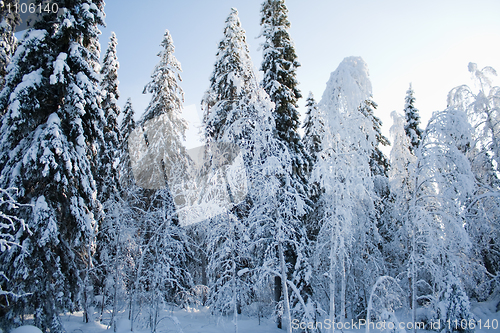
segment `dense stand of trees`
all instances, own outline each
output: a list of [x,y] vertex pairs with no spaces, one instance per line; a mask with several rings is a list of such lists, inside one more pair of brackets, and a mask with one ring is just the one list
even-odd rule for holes
[[64,14],[44,13],[17,43],[11,31],[20,20],[14,16],[1,16],[0,89],[0,323],[7,331],[28,321],[49,332],[65,332],[59,316],[63,312],[84,310],[84,321],[99,320],[115,329],[118,316],[128,316],[132,330],[147,327],[155,333],[168,305],[207,305],[213,315],[231,315],[237,332],[239,314],[275,317],[278,326],[291,332],[293,319],[310,322],[326,318],[336,322],[360,318],[396,320],[395,310],[400,306],[411,310],[412,320],[456,321],[471,319],[469,299],[485,300],[499,288],[500,237],[500,88],[491,85],[495,69],[468,64],[479,90],[460,85],[449,92],[447,109],[436,112],[422,129],[413,88],[408,89],[402,114],[393,111],[391,156],[386,157],[380,148],[391,143],[382,133],[366,64],[360,57],[347,57],[331,75],[320,102],[309,93],[303,136],[299,134],[300,123],[297,102],[301,97],[295,71],[300,66],[290,34],[285,0],[265,0],[262,7],[263,82],[258,82],[236,8],[227,17],[208,90],[202,98],[204,147],[200,161],[194,161],[182,144],[187,124],[181,117],[183,91],[172,36],[165,31],[158,62],[143,92],[151,94],[151,102],[138,122],[129,98],[122,111],[119,106],[117,38],[113,32],[101,66],[98,27],[104,24],[103,0],[66,0]]

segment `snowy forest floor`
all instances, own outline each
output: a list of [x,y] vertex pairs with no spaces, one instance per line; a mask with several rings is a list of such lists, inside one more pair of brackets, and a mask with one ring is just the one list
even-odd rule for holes
[[[165,333],[169,332],[176,333],[180,332],[187,333],[214,333],[235,332],[232,316],[219,317],[211,315],[208,308],[204,307],[199,309],[177,309],[162,312],[161,320],[158,326],[158,333]],[[475,333],[489,333],[500,332],[500,312],[495,311],[498,300],[493,301],[478,303],[472,303],[471,306],[476,321],[481,320],[483,328],[475,327]],[[83,312],[78,312],[71,314],[67,314],[61,317],[64,326],[68,333],[91,333],[112,332],[112,328],[110,328],[97,322],[87,323],[83,323]],[[259,325],[258,318],[241,315],[238,318],[238,333],[283,333],[285,330],[278,329],[272,319],[262,318]],[[118,333],[130,332],[130,320],[121,318],[118,322],[117,329]],[[410,317],[408,311],[399,311],[397,315],[400,323],[408,323]],[[360,333],[365,332],[366,326],[362,327],[357,326],[357,329],[350,329],[336,330],[336,332],[351,333]],[[142,329],[136,329],[135,333],[149,333],[150,329],[147,326]],[[380,330],[376,328],[369,331],[372,332],[389,332],[389,330]],[[436,332],[426,329],[418,329],[417,332]],[[294,332],[299,332],[299,329],[293,329]],[[483,326],[487,323],[488,328]],[[409,332],[412,330],[405,330]]]

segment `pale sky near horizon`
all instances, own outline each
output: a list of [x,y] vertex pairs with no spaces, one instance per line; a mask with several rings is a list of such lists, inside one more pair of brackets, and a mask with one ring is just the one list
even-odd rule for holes
[[[446,108],[447,93],[457,85],[466,84],[472,87],[473,83],[467,68],[469,62],[476,62],[479,68],[491,66],[500,72],[500,0],[452,1],[445,0],[393,1],[370,1],[286,0],[291,24],[290,34],[295,44],[299,62],[303,65],[296,72],[303,98],[299,102],[299,111],[303,116],[305,99],[311,90],[319,103],[331,73],[346,56],[361,56],[368,65],[373,89],[373,99],[379,106],[375,114],[383,120],[383,132],[388,136],[391,124],[390,114],[394,109],[402,113],[406,91],[411,81],[415,92],[416,106],[421,112],[424,127],[432,112]],[[263,40],[259,37],[261,0],[192,0],[176,1],[144,0],[140,1],[108,0],[105,7],[107,28],[101,28],[101,54],[105,52],[111,31],[117,33],[121,107],[130,96],[138,117],[144,112],[151,98],[151,94],[143,95],[142,91],[159,59],[156,55],[161,49],[160,44],[166,28],[171,32],[176,50],[175,55],[183,67],[181,86],[185,94],[185,108],[189,117],[196,118],[203,95],[209,84],[218,44],[223,36],[224,22],[232,7],[237,8],[242,25],[245,30],[255,70],[259,70],[262,57],[259,47]],[[188,134],[187,146],[197,146],[192,127]]]

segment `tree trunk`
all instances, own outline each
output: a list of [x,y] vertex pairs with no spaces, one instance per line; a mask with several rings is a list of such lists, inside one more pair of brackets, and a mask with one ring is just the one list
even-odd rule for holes
[[[280,276],[275,276],[274,281],[274,298],[277,306],[277,304],[279,304],[281,297],[282,290],[281,289],[281,280]],[[282,319],[280,314],[278,312],[277,315],[277,327],[281,329],[282,327]]]
[[278,245],[279,256],[280,262],[281,278],[283,293],[285,309],[285,324],[287,325],[287,329],[288,333],[292,333],[291,318],[289,299],[288,293],[286,269],[282,245],[281,240],[279,240]]

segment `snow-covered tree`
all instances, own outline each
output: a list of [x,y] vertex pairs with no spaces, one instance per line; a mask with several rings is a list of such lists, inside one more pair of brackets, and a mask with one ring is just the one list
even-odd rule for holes
[[288,19],[288,11],[284,0],[265,0],[261,9],[261,25],[262,29],[260,35],[266,39],[262,44],[263,58],[261,69],[264,73],[262,86],[275,104],[273,112],[276,124],[276,137],[285,144],[289,150],[292,157],[294,182],[300,192],[304,190],[300,187],[306,185],[306,177],[311,158],[305,149],[298,132],[299,126],[298,99],[302,97],[298,88],[298,82],[296,78],[296,70],[300,65],[297,59],[294,44],[289,33],[290,23]]
[[155,193],[150,209],[144,214],[140,225],[137,230],[138,234],[139,255],[136,262],[135,278],[132,292],[131,311],[131,330],[135,331],[135,319],[138,313],[138,307],[144,302],[147,315],[147,322],[152,332],[157,332],[157,326],[161,319],[161,312],[165,307],[167,302],[173,302],[175,295],[190,288],[192,284],[191,274],[186,269],[188,260],[191,255],[190,242],[181,226],[176,224],[177,218],[175,208],[169,193],[161,190]]
[[375,137],[374,141],[372,137],[368,139],[372,141],[371,144],[372,146],[370,154],[370,169],[373,176],[378,176],[387,177],[389,169],[389,162],[383,153],[380,149],[379,145],[386,146],[390,144],[387,138],[382,134],[381,129],[382,123],[380,119],[373,114],[377,107],[377,105],[371,98],[366,100],[360,105],[359,110],[363,115],[371,121],[373,127],[369,130],[374,132]]
[[423,131],[419,128],[420,122],[419,110],[415,106],[415,100],[414,93],[411,82],[409,88],[406,93],[405,102],[404,112],[406,121],[405,128],[406,135],[409,137],[411,144],[410,148],[412,153],[414,153],[420,142],[422,138]]
[[308,152],[312,159],[313,165],[318,159],[318,155],[322,150],[322,146],[323,138],[325,131],[325,123],[324,116],[318,107],[313,95],[311,91],[306,101],[306,115],[303,126],[304,130],[304,135],[303,140],[305,148]]
[[190,159],[182,142],[185,137],[185,132],[187,128],[187,122],[181,117],[183,98],[183,92],[179,84],[181,67],[174,55],[175,48],[170,33],[166,29],[161,45],[163,49],[158,54],[160,61],[155,67],[151,76],[151,80],[145,87],[143,93],[152,93],[151,101],[141,119],[143,137],[139,135],[141,139],[145,140],[148,152],[136,165],[134,173],[137,182],[138,175],[142,173],[144,178],[140,180],[145,188],[156,189],[167,186],[173,199],[182,194],[176,192],[183,189],[176,187],[175,179],[184,177],[190,164]]
[[[246,181],[249,185],[247,197],[233,209],[236,215],[245,226],[246,234],[240,235],[240,240],[256,260],[247,267],[253,268],[252,277],[264,285],[279,277],[283,296],[283,306],[288,329],[291,330],[290,301],[289,284],[293,283],[293,269],[285,264],[285,251],[290,251],[301,260],[305,260],[306,256],[301,254],[298,244],[304,235],[301,230],[299,217],[304,214],[305,210],[303,198],[293,186],[291,157],[286,146],[276,139],[274,118],[272,113],[273,105],[265,91],[258,84],[253,70],[245,35],[238,18],[236,9],[232,9],[224,30],[224,37],[220,43],[211,84],[202,102],[204,113],[205,136],[209,146],[219,142],[233,143],[237,145],[241,153],[246,174]],[[227,230],[236,230],[237,223],[231,217],[225,220]],[[241,274],[240,280],[245,277],[244,270],[238,270]],[[240,291],[239,299],[245,299]],[[217,275],[219,271],[214,271],[211,276]],[[238,256],[246,256],[243,251]],[[241,265],[233,259],[233,264]],[[303,263],[297,262],[298,268]],[[298,298],[301,292],[298,288]]]
[[475,182],[466,153],[471,141],[471,127],[464,112],[453,108],[449,108],[444,111],[434,113],[427,126],[416,154],[417,160],[413,193],[410,201],[408,219],[412,221],[410,261],[414,262],[411,274],[416,287],[412,286],[414,298],[430,300],[434,304],[438,301],[437,294],[446,288],[445,275],[448,271],[461,280],[467,288],[475,289],[476,277],[483,274],[481,267],[476,264],[470,255],[471,241],[466,229],[468,223],[466,209],[474,192]]
[[[15,27],[20,23],[20,17],[18,12],[14,11],[8,11],[3,8],[0,14],[0,91],[3,89],[7,72],[7,68],[9,64],[17,46],[17,40],[14,34]],[[5,0],[1,2],[2,8],[9,6],[9,8],[13,8],[15,4],[19,5],[19,0]],[[4,114],[4,109],[0,108],[0,114]]]
[[129,147],[128,143],[131,133],[136,129],[136,125],[134,117],[135,116],[135,112],[133,108],[132,103],[130,98],[128,98],[123,109],[123,117],[121,121],[120,128],[121,139],[120,152],[120,169],[119,167],[120,186],[123,188],[129,188],[135,184],[130,158],[129,151]]
[[446,282],[446,286],[439,296],[439,301],[434,310],[435,311],[434,315],[433,322],[439,322],[440,332],[447,333],[459,332],[464,333],[474,332],[474,329],[470,323],[475,323],[474,317],[471,312],[469,299],[459,279],[458,279],[449,271],[445,278]]
[[306,217],[307,225],[306,224],[309,239],[315,239],[319,230],[319,222],[321,214],[321,206],[317,204],[321,193],[321,189],[318,183],[311,180],[310,174],[314,165],[318,162],[320,154],[323,148],[323,142],[325,135],[325,122],[324,115],[317,105],[311,92],[310,92],[306,102],[306,117],[303,125],[304,131],[304,135],[302,139],[306,150],[311,157],[311,164],[309,165],[308,176],[308,195],[312,208],[308,213]]
[[100,152],[100,163],[97,176],[98,194],[99,199],[102,203],[106,201],[119,193],[117,162],[121,138],[117,120],[121,110],[117,103],[120,95],[118,88],[119,82],[117,72],[119,68],[116,51],[117,41],[116,35],[112,31],[108,47],[105,54],[101,71],[101,80],[102,100],[101,104],[106,121],[106,123],[103,131],[105,143]]
[[15,281],[21,281],[13,291],[19,294],[32,293],[32,295],[9,303],[6,315],[14,324],[20,314],[33,313],[35,326],[53,332],[63,332],[59,317],[60,312],[77,310],[85,300],[84,280],[87,280],[91,263],[90,256],[94,246],[92,239],[96,229],[96,218],[100,213],[100,205],[96,198],[96,189],[93,173],[97,166],[97,153],[103,143],[102,125],[104,121],[99,84],[99,27],[104,21],[103,0],[73,0],[59,5],[64,14],[43,13],[25,34],[11,61],[0,103],[7,113],[2,117],[0,144],[0,186],[4,188],[17,187],[18,193],[15,197],[20,203],[34,205],[29,209],[19,208],[14,214],[30,226],[31,234],[25,233],[19,240],[22,247],[13,247],[2,254],[2,269]]
[[[331,75],[319,106],[325,115],[326,134],[321,155],[313,171],[312,179],[319,183],[323,191],[319,203],[322,207],[322,217],[315,255],[315,264],[318,276],[322,277],[317,283],[329,296],[329,304],[323,304],[330,308],[330,319],[336,320],[336,305],[340,305],[339,316],[343,321],[347,314],[346,303],[356,304],[360,309],[351,308],[351,313],[362,311],[368,302],[364,295],[369,294],[368,286],[372,286],[383,268],[382,257],[378,249],[379,237],[376,225],[374,201],[375,193],[370,165],[371,153],[377,145],[377,139],[374,120],[359,111],[359,106],[371,97],[371,86],[365,61],[358,57],[350,57],[345,59]],[[329,255],[324,255],[327,250]],[[340,294],[339,300],[336,293]]]
[[[274,105],[273,115],[275,120],[275,136],[287,147],[291,157],[292,169],[292,184],[300,194],[306,195],[307,180],[312,162],[312,158],[306,150],[298,132],[300,124],[297,100],[302,97],[297,82],[296,71],[300,64],[297,59],[294,43],[289,33],[290,23],[288,16],[288,9],[284,0],[264,0],[261,9],[261,31],[260,36],[265,39],[261,46],[263,54],[261,69],[263,73],[262,86],[269,96]],[[286,251],[286,260],[289,265],[296,260],[294,251]],[[275,289],[279,285],[278,280]]]
[[[187,125],[181,117],[183,93],[179,85],[181,67],[174,55],[174,45],[168,29],[164,35],[161,45],[163,49],[158,54],[160,61],[155,67],[151,76],[151,81],[144,87],[144,93],[152,93],[151,100],[141,120],[139,135],[130,133],[124,134],[128,137],[129,153],[135,154],[131,145],[136,144],[135,140],[144,140],[147,151],[142,160],[135,161],[134,172],[136,183],[142,182],[142,186],[150,190],[148,199],[144,204],[144,214],[139,222],[138,246],[140,255],[136,264],[137,268],[132,294],[132,317],[136,316],[137,303],[141,297],[147,298],[150,328],[155,332],[165,300],[172,301],[176,293],[191,286],[191,275],[186,271],[187,260],[191,256],[190,243],[180,225],[176,208],[179,204],[179,196],[183,195],[182,183],[191,161],[182,142]],[[122,126],[126,126],[128,132],[132,123],[132,112],[130,112]],[[134,320],[131,320],[131,329],[134,330]]]
[[[12,214],[13,210],[18,209],[19,205],[13,197],[16,192],[15,189],[3,190],[5,189],[0,189],[0,254],[14,246],[20,246],[19,239],[26,231],[29,233],[28,227],[23,220]],[[10,281],[9,277],[5,275],[3,271],[0,271],[0,297],[15,298],[13,299],[24,296],[13,293],[7,289],[3,288],[4,283]]]
[[96,291],[103,297],[101,304],[103,310],[107,297],[111,295],[111,289],[106,287],[105,283],[107,277],[114,274],[112,262],[114,262],[117,248],[121,220],[108,216],[108,210],[123,202],[120,197],[120,189],[118,167],[119,150],[121,138],[117,120],[120,113],[120,108],[117,104],[119,96],[117,71],[119,67],[116,52],[117,41],[116,35],[112,32],[101,70],[101,83],[102,99],[101,106],[104,112],[105,124],[103,129],[104,145],[100,148],[99,161],[96,177],[98,199],[103,203],[104,215],[100,220],[99,231],[97,235],[97,245],[95,258],[97,269],[94,280]]
[[454,107],[466,112],[469,121],[473,127],[473,138],[467,153],[478,187],[469,207],[469,219],[468,230],[470,235],[478,246],[474,247],[475,257],[482,261],[486,269],[492,274],[497,274],[500,269],[499,263],[499,245],[498,240],[500,236],[499,222],[500,200],[499,162],[500,146],[500,87],[493,85],[493,80],[497,74],[493,68],[487,66],[480,71],[475,63],[469,63],[469,69],[475,82],[475,90],[465,85],[459,86],[451,90],[448,96],[448,107]]

